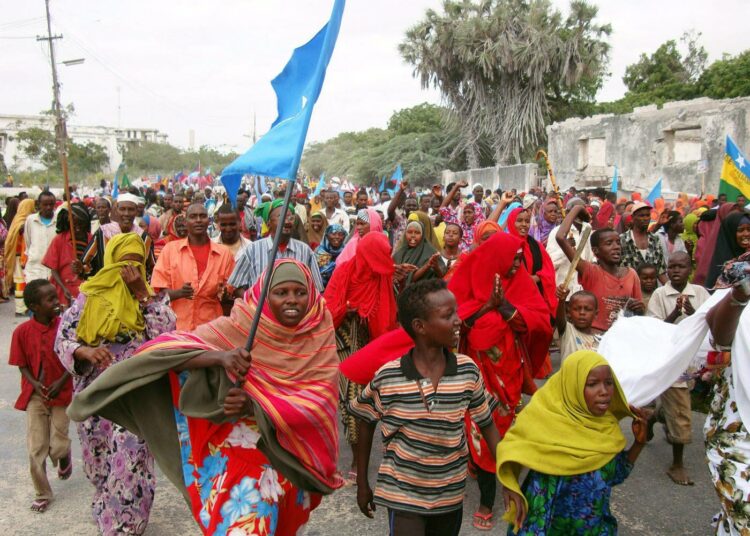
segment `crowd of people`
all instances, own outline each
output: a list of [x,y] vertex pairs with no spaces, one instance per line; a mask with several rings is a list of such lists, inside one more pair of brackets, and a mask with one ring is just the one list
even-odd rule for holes
[[[154,461],[184,496],[203,534],[297,534],[321,500],[344,485],[356,485],[359,510],[370,518],[378,505],[387,508],[390,534],[459,534],[467,475],[477,482],[481,504],[471,518],[475,529],[492,530],[498,519],[498,482],[510,534],[615,534],[618,524],[609,507],[611,488],[624,480],[659,422],[673,450],[666,472],[676,485],[694,483],[683,461],[684,446],[692,441],[691,391],[697,384],[714,389],[706,431],[708,464],[720,501],[715,534],[739,535],[750,532],[749,439],[743,417],[750,414],[750,377],[746,368],[748,319],[740,320],[750,297],[750,212],[744,198],[679,196],[649,204],[636,192],[625,198],[601,189],[565,192],[492,190],[463,181],[416,190],[404,179],[394,191],[312,191],[284,180],[265,195],[241,188],[233,205],[220,188],[132,188],[113,197],[105,191],[58,200],[51,191],[8,199],[0,225],[0,301],[14,301],[16,315],[29,318],[13,332],[9,362],[21,370],[21,394],[14,407],[26,411],[30,469],[35,495],[31,509],[43,513],[53,500],[45,466],[48,457],[62,480],[73,473],[69,419],[76,422],[86,476],[93,488],[92,517],[101,535],[144,533],[156,490]],[[674,377],[657,378],[664,387],[639,408],[629,403],[612,362],[596,352],[609,331],[636,316],[675,326],[687,318],[704,323],[710,347]],[[374,492],[367,477],[377,423],[385,446]],[[350,467],[339,467],[339,422],[353,461]],[[634,442],[628,450],[618,421],[631,417]],[[259,325],[250,350],[244,348],[255,317]],[[261,301],[264,276],[270,277],[270,293]],[[279,247],[271,264],[273,238],[280,229]],[[285,206],[285,188],[294,188],[289,206]]]

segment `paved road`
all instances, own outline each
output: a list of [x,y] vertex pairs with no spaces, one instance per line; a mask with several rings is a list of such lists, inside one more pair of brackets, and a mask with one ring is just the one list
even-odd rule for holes
[[[21,535],[57,536],[66,535],[96,536],[89,508],[91,489],[81,470],[80,446],[74,438],[74,473],[70,481],[60,482],[49,472],[56,497],[46,514],[41,515],[30,512],[29,508],[33,495],[26,459],[24,414],[12,408],[18,392],[19,372],[6,364],[11,331],[21,321],[14,317],[11,303],[0,307],[0,440],[0,505],[0,536]],[[711,533],[710,520],[718,506],[704,460],[700,430],[704,416],[694,413],[694,443],[686,449],[686,461],[696,481],[696,486],[682,487],[672,484],[665,474],[671,451],[659,428],[656,437],[643,452],[630,478],[613,492],[612,508],[620,523],[620,534],[627,536],[680,535],[704,536]],[[354,488],[348,487],[327,498],[313,514],[307,530],[308,536],[386,534],[385,512],[378,511],[374,520],[365,519],[357,510]],[[159,474],[156,498],[147,535],[162,536],[200,534],[180,496],[163,476]],[[462,534],[472,535],[483,534],[471,527],[471,514],[478,506],[478,488],[471,479],[467,485]],[[340,467],[347,467],[351,457],[349,449],[344,445]],[[500,523],[492,534],[505,533],[504,526]],[[370,481],[374,483],[375,467]],[[71,434],[75,437],[75,430],[71,425]]]

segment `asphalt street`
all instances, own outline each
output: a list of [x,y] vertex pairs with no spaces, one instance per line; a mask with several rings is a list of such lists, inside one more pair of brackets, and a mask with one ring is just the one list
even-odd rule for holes
[[[58,536],[63,535],[93,536],[98,534],[91,520],[90,502],[92,490],[81,469],[80,445],[73,424],[70,429],[74,447],[74,474],[69,480],[62,482],[57,479],[53,468],[48,469],[55,496],[46,514],[30,512],[33,492],[28,470],[25,439],[25,414],[12,408],[19,391],[20,375],[17,369],[8,365],[8,350],[12,331],[23,319],[14,317],[12,303],[0,305],[0,432],[0,476],[0,524],[1,536],[20,535]],[[665,473],[671,459],[671,449],[664,439],[661,427],[657,427],[655,439],[645,448],[630,477],[613,491],[612,509],[619,522],[621,535],[706,535],[712,533],[710,521],[718,506],[704,458],[701,428],[706,416],[693,413],[693,443],[686,448],[686,463],[695,481],[695,486],[686,487],[674,485]],[[379,509],[374,520],[366,519],[357,508],[354,488],[347,487],[324,499],[321,506],[313,512],[306,534],[312,536],[339,535],[387,534],[386,513]],[[166,478],[159,473],[155,503],[146,535],[161,536],[201,534],[185,503]],[[478,506],[478,487],[472,479],[467,484],[462,534],[474,535],[483,533],[472,527],[471,516]],[[351,458],[350,450],[342,440],[340,469],[348,468]],[[378,458],[379,445],[374,445],[370,483],[374,486]],[[500,521],[490,534],[506,533],[505,525]],[[627,437],[631,438],[629,423],[622,423]],[[500,499],[499,495],[495,510],[498,518]]]

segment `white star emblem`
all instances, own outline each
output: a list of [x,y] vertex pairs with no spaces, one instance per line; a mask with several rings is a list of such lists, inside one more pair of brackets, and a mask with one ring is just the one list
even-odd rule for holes
[[740,168],[744,168],[746,162],[743,156],[741,155],[737,155],[739,156],[735,159],[738,164]]

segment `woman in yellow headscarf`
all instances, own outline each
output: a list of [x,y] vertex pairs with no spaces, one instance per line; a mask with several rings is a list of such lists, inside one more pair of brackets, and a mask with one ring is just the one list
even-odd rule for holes
[[35,201],[31,199],[24,199],[20,203],[8,230],[4,248],[5,256],[5,289],[15,288],[16,314],[23,314],[26,310],[23,300],[23,292],[25,285],[25,281],[23,273],[23,265],[25,257],[25,249],[23,237],[23,232],[26,220],[29,216],[35,212]]
[[[617,522],[609,508],[609,499],[612,486],[619,484],[627,477],[646,441],[646,416],[643,410],[629,407],[618,382],[605,359],[593,351],[580,351],[572,354],[564,361],[561,370],[550,378],[536,393],[497,447],[497,475],[504,487],[506,519],[516,527],[509,529],[508,534],[617,534]],[[626,417],[633,417],[634,444],[628,451],[623,450],[626,442],[617,421]],[[523,466],[530,469],[521,489],[517,479]]]
[[[80,287],[80,293],[63,315],[54,348],[62,363],[73,377],[75,394],[79,393],[112,364],[126,360],[146,341],[175,328],[176,319],[165,294],[156,295],[146,281],[145,261],[147,254],[146,246],[138,234],[132,232],[118,234],[109,239],[105,248],[103,269]],[[101,534],[142,534],[146,528],[155,490],[154,460],[144,441],[113,422],[94,416],[77,424],[86,475],[96,490],[92,501],[93,515]]]

